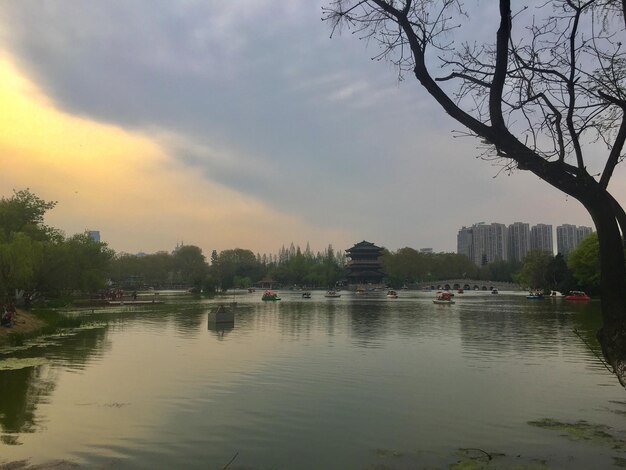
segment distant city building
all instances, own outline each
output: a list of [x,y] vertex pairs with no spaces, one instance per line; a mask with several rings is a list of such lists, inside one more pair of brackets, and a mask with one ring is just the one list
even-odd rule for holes
[[528,223],[516,222],[508,226],[508,240],[507,244],[508,248],[508,260],[523,261],[530,249],[530,229]]
[[382,260],[381,258],[383,249],[367,241],[362,241],[346,251],[347,255],[350,259],[346,266],[348,271],[347,278],[351,284],[380,284],[384,276]]
[[185,244],[181,241],[179,244],[178,241],[175,248],[171,253],[172,255],[177,253],[184,245]]
[[[473,224],[470,228],[464,226],[457,232],[457,253],[466,256],[479,266],[491,263],[498,260],[506,261],[511,260],[523,261],[531,249],[542,250],[554,254],[552,225],[540,224],[531,227],[527,222],[516,222],[506,226],[500,223],[487,224],[483,222]],[[582,239],[592,231],[589,227],[579,227],[571,226],[567,233],[572,245],[577,245],[577,238]]]
[[87,230],[85,233],[91,238],[97,242],[99,242],[101,241],[100,237],[100,233],[99,231],[91,230]]
[[565,255],[575,248],[576,244],[577,231],[577,227],[574,225],[568,224],[564,224],[556,227],[557,247],[557,252]]
[[494,223],[488,225],[484,223],[480,223],[472,226],[472,261],[479,266],[488,264],[498,260],[502,260],[506,261],[508,259],[507,246],[507,228],[504,224]]
[[419,251],[419,252],[424,253],[433,253],[433,248],[421,248]]
[[538,224],[530,228],[530,250],[540,250],[548,252],[553,255],[554,254],[553,243],[553,232],[552,225],[544,224]]
[[579,243],[587,236],[593,232],[592,228],[583,226],[578,227],[570,224],[564,224],[556,227],[557,244],[557,251],[563,255],[566,255],[578,246]]
[[582,226],[578,226],[576,232],[576,245],[581,244],[579,243],[588,236],[592,234],[593,232],[592,228],[590,227]]
[[473,252],[472,248],[473,244],[473,229],[463,226],[459,231],[457,235],[457,253],[462,254],[466,256],[471,260],[473,260]]

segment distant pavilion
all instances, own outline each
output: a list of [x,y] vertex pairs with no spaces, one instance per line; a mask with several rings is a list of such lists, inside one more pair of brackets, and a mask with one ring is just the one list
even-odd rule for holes
[[347,255],[350,259],[347,264],[347,268],[348,272],[347,276],[348,280],[351,285],[366,284],[381,284],[385,275],[383,271],[382,255],[383,249],[367,241],[362,241],[346,251]]

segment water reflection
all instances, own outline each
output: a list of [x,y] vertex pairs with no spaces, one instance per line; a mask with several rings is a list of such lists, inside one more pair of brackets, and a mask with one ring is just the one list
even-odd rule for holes
[[233,325],[208,324],[208,312],[219,303],[200,299],[159,309],[107,312],[108,327],[81,331],[66,337],[50,338],[43,344],[10,354],[14,359],[42,358],[45,364],[0,372],[0,455],[13,461],[34,456],[33,465],[52,457],[78,461],[88,468],[103,467],[114,458],[132,468],[221,468],[237,451],[239,468],[374,468],[376,464],[406,468],[425,468],[424,454],[430,452],[433,468],[448,468],[440,455],[452,455],[457,448],[478,447],[531,458],[557,454],[568,457],[573,451],[596,457],[597,449],[579,451],[580,443],[553,452],[555,442],[526,424],[530,420],[554,416],[563,421],[589,420],[618,427],[622,417],[608,404],[622,396],[623,391],[597,385],[611,380],[605,371],[584,369],[590,354],[572,333],[576,328],[593,341],[598,306],[579,308],[557,303],[535,303],[511,296],[468,296],[445,308],[432,304],[432,295],[404,294],[393,302],[382,297],[327,299],[320,297],[304,301],[294,295],[276,303],[261,302],[258,296],[240,299]]
[[[37,417],[36,412],[40,404],[47,403],[49,397],[55,389],[59,374],[59,369],[51,364],[61,365],[67,370],[83,370],[93,357],[101,357],[112,346],[106,335],[106,327],[80,329],[63,335],[40,339],[28,347],[12,352],[7,352],[0,357],[0,366],[3,362],[6,367],[0,367],[0,426],[3,432],[2,441],[6,444],[15,445],[19,444],[17,433],[31,433],[42,427]],[[46,365],[29,365],[29,363],[41,363],[46,362]],[[42,361],[43,356],[47,361]]]
[[0,437],[5,444],[14,445],[19,445],[17,433],[27,433],[34,432],[39,425],[36,416],[37,405],[48,397],[55,388],[56,378],[49,367],[43,366],[35,366],[12,370],[6,370],[0,371],[0,425],[4,434]]
[[385,336],[387,332],[387,325],[389,321],[389,316],[386,310],[386,304],[382,302],[355,302],[348,304],[347,308],[350,321],[351,330],[356,345],[367,348],[377,348],[381,346],[381,338]]
[[201,325],[203,324],[206,313],[205,310],[197,307],[173,311],[168,317],[172,319],[177,335],[184,338],[197,336],[201,330]]
[[[572,343],[576,344],[569,311],[551,301],[525,301],[525,299],[505,299],[499,298],[497,302],[487,298],[465,304],[459,315],[459,324],[462,347],[466,356],[503,361],[505,357],[531,357],[535,356],[550,357],[559,356],[571,349]],[[591,341],[595,343],[590,325],[580,322],[579,327]],[[587,311],[588,317],[597,317],[596,312]]]

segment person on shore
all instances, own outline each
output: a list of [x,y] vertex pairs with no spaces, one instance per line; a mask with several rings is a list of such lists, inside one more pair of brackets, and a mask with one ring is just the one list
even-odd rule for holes
[[15,308],[11,305],[13,304],[9,304],[6,308],[0,320],[0,324],[1,326],[10,327],[12,326],[15,318]]

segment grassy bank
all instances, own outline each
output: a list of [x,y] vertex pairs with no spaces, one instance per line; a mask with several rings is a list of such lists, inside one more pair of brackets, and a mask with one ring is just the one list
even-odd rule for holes
[[54,310],[45,310],[27,311],[22,309],[18,309],[16,319],[14,325],[9,328],[0,325],[0,344],[21,345],[25,340],[42,335],[53,334],[64,328],[75,328],[81,326],[81,319],[68,317]]

